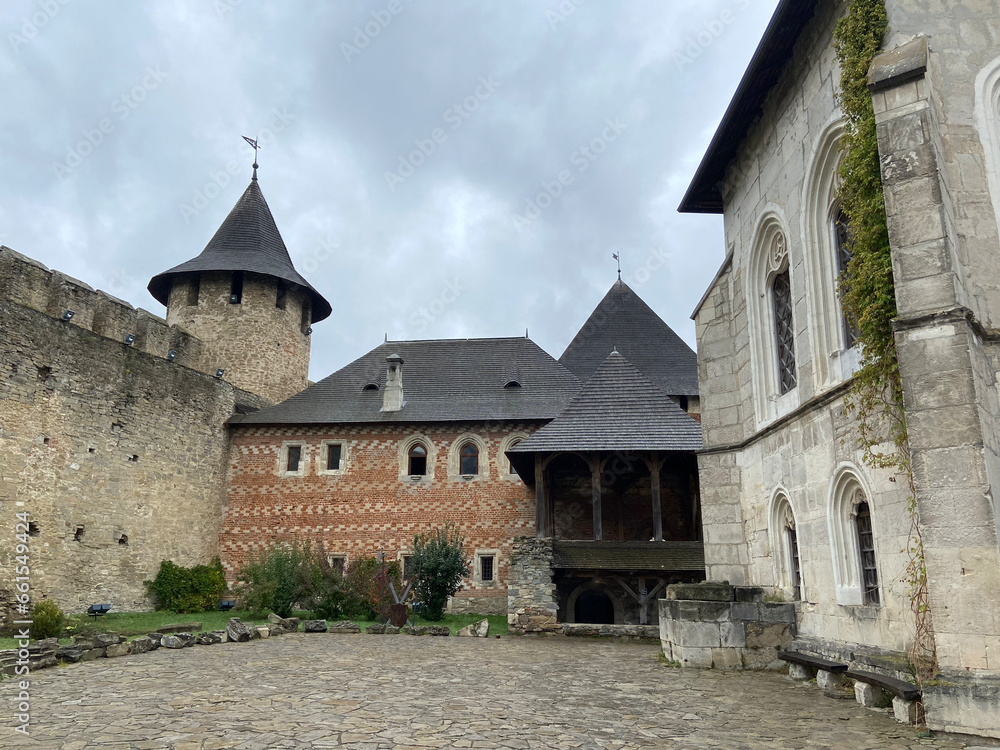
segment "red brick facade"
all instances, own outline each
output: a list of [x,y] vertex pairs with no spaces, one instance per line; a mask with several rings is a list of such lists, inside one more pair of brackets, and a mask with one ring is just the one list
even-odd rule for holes
[[[535,535],[533,492],[513,473],[502,451],[513,441],[536,430],[542,423],[492,423],[363,424],[306,426],[233,426],[227,506],[220,541],[221,558],[231,579],[248,558],[277,539],[300,539],[322,544],[328,555],[345,555],[348,560],[376,554],[382,548],[390,561],[409,551],[415,534],[452,522],[465,537],[471,560],[479,550],[496,554],[495,582],[481,583],[475,570],[453,601],[454,610],[505,613],[512,538]],[[405,458],[408,445],[420,436],[429,450],[427,475],[417,479],[407,476]],[[479,474],[469,479],[459,474],[457,453],[469,438],[480,444]],[[343,443],[340,472],[325,472],[326,443]],[[285,471],[287,446],[302,446],[300,471],[292,476]]]

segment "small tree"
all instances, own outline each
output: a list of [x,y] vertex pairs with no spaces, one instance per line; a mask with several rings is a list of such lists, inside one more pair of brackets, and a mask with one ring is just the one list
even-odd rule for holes
[[291,616],[294,606],[300,603],[311,604],[312,595],[311,584],[314,580],[313,571],[317,563],[309,544],[288,543],[278,543],[268,549],[260,556],[247,563],[240,572],[238,578],[239,584],[238,593],[245,608],[258,613],[269,610],[283,617]]
[[345,571],[343,587],[345,597],[344,610],[347,615],[354,618],[368,620],[378,619],[383,621],[388,617],[389,607],[393,603],[390,584],[394,585],[397,592],[400,592],[401,578],[399,565],[396,561],[380,563],[376,557],[354,559]]
[[422,616],[431,621],[442,620],[449,596],[453,596],[460,588],[462,578],[469,574],[469,561],[464,550],[465,539],[450,525],[414,537],[413,552],[410,562],[415,570],[417,578],[415,590],[417,600],[422,604]]

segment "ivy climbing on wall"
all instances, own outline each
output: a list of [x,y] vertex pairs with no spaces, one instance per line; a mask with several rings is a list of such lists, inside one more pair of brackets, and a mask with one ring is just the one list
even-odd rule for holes
[[910,656],[918,683],[930,678],[937,668],[932,620],[927,591],[927,576],[917,508],[899,366],[893,331],[893,320],[897,315],[891,257],[874,110],[867,84],[869,67],[881,48],[889,26],[884,0],[851,0],[846,14],[837,24],[833,40],[841,71],[839,100],[845,119],[839,191],[840,202],[849,224],[849,245],[852,256],[840,284],[844,312],[854,328],[862,356],[847,403],[848,410],[858,419],[860,445],[866,463],[873,468],[892,469],[905,478],[909,492],[908,504],[911,527],[907,547],[908,563],[904,578],[916,628]]

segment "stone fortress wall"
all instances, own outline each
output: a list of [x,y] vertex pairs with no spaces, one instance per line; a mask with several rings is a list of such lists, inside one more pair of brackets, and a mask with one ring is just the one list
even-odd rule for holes
[[[116,610],[136,610],[150,607],[142,581],[154,576],[163,558],[184,565],[205,563],[218,554],[229,447],[225,423],[238,404],[261,406],[261,399],[193,368],[203,358],[203,342],[165,321],[3,247],[0,251],[0,532],[13,539],[16,512],[31,513],[30,560],[33,599],[52,598],[68,611],[80,611],[96,601],[111,602]],[[14,545],[4,544],[0,553],[0,598],[9,602],[14,580]]]

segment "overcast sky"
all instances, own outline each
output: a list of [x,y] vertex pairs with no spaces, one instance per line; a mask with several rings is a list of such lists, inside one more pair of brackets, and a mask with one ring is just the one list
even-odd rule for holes
[[260,183],[296,267],[332,303],[334,314],[314,328],[311,378],[319,379],[389,339],[529,335],[556,358],[616,278],[612,252],[621,252],[624,279],[693,347],[691,312],[724,257],[721,217],[677,214],[678,205],[776,5],[776,0],[494,0],[384,0],[343,2],[235,0],[179,0],[123,3],[74,0],[2,0],[0,51],[0,243],[162,316],[166,311],[145,290],[150,276],[198,255],[250,181],[252,151],[240,135],[260,137]]

